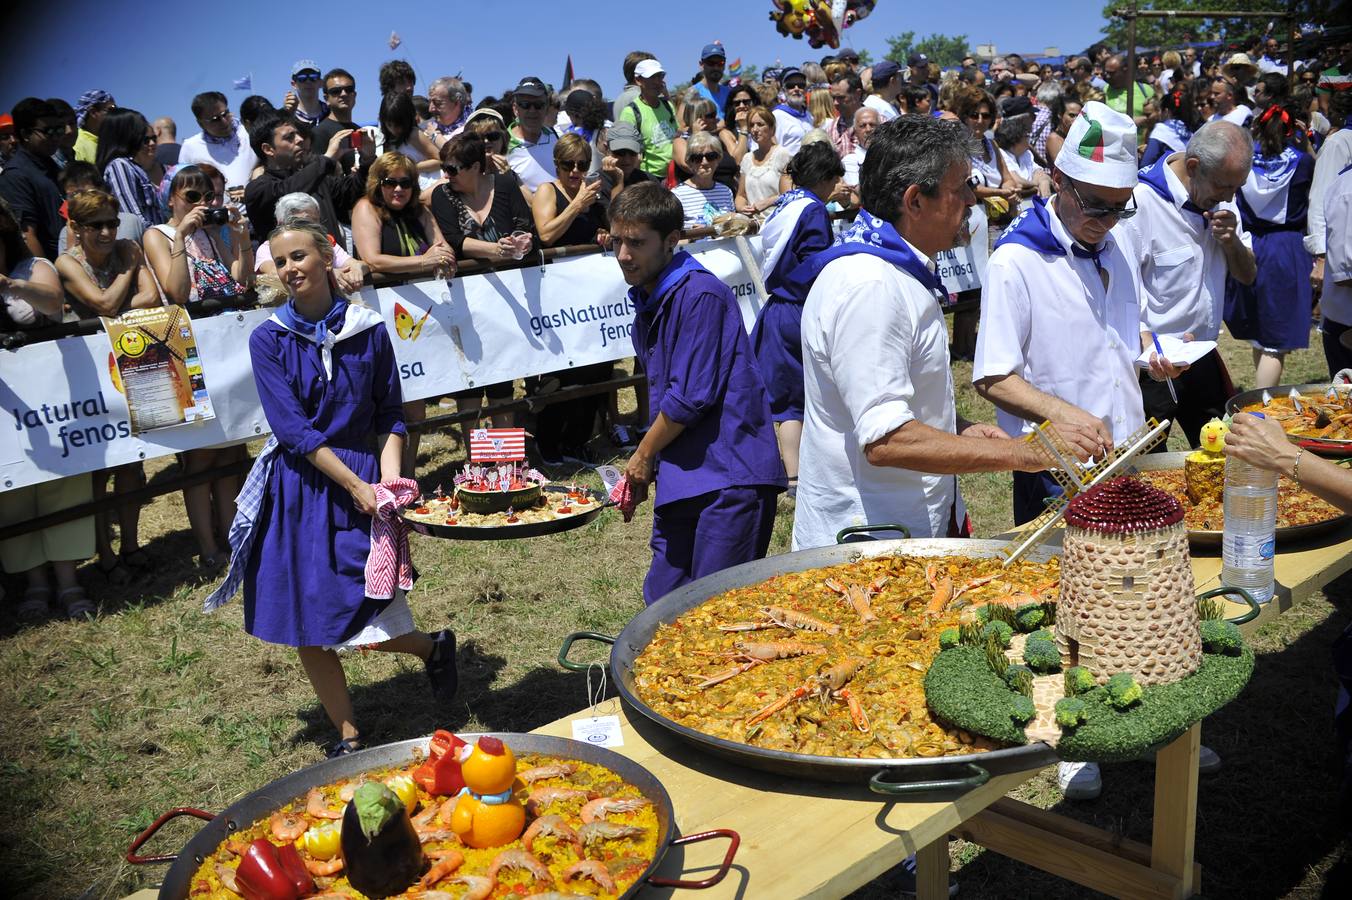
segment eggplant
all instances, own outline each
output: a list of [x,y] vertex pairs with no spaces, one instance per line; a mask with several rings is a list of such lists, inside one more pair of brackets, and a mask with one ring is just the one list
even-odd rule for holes
[[379,782],[366,782],[359,787],[344,811],[341,833],[341,847],[348,879],[352,886],[374,900],[401,894],[419,877],[424,866],[422,849],[405,805],[391,789]]

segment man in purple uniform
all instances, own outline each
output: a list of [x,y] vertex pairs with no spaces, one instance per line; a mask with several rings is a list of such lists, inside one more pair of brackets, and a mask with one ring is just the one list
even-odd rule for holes
[[682,585],[722,569],[765,556],[775,516],[776,496],[787,484],[774,433],[767,392],[758,371],[734,295],[728,287],[685,252],[675,252],[684,219],[681,203],[664,186],[647,182],[625,189],[610,209],[611,237],[636,313],[633,331],[634,350],[648,376],[653,423],[626,466],[625,474],[640,503],[646,496],[648,485],[657,480],[652,541],[653,561],[644,584],[644,602],[651,604]]

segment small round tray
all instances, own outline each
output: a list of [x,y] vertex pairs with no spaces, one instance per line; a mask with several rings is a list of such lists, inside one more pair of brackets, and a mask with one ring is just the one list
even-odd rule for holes
[[[608,506],[612,505],[599,490],[579,489],[593,499],[593,507],[585,512],[552,521],[495,526],[448,525],[417,520],[408,517],[407,510],[401,510],[400,515],[415,532],[432,537],[453,540],[509,540],[542,536],[559,533],[580,527],[592,521]],[[542,490],[548,493],[568,493],[570,488],[560,485],[547,485]]]
[[[1284,384],[1265,389],[1259,388],[1250,390],[1237,394],[1227,402],[1225,410],[1228,415],[1234,415],[1241,411],[1244,406],[1254,403],[1261,402],[1263,393],[1268,393],[1272,398],[1285,397],[1293,387],[1300,394],[1312,392],[1325,393],[1333,386],[1341,393],[1347,393],[1346,385],[1332,385],[1328,382],[1320,383]],[[1288,432],[1287,437],[1292,443],[1323,456],[1336,458],[1341,457],[1352,457],[1352,440],[1303,437],[1293,435]]]

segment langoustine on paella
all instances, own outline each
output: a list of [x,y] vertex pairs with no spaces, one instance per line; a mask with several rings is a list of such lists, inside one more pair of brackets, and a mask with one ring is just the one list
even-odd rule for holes
[[1055,600],[1059,589],[1059,561],[1015,563],[1006,568],[995,558],[884,556],[841,565],[786,574],[715,596],[660,628],[634,662],[634,690],[653,710],[676,723],[716,737],[769,749],[848,758],[899,758],[932,757],[996,749],[996,744],[933,720],[926,705],[922,679],[938,649],[939,632],[958,623],[966,611],[991,602],[1014,607]]

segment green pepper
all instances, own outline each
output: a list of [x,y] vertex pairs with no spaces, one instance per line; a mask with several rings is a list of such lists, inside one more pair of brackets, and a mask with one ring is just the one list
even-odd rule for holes
[[246,900],[296,900],[316,890],[314,882],[294,845],[289,844],[279,847],[265,838],[259,838],[250,844],[235,873],[236,884]]

